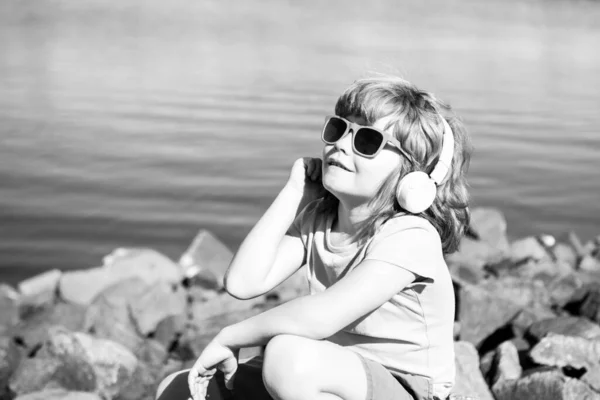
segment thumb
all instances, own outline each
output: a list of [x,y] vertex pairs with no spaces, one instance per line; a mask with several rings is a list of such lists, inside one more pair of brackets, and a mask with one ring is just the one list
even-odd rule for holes
[[232,372],[224,374],[224,380],[225,386],[228,390],[232,390],[233,388],[236,373],[235,372]]

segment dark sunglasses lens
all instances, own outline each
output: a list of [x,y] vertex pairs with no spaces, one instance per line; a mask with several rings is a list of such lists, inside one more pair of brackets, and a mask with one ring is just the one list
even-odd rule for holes
[[346,130],[347,126],[346,122],[344,120],[335,118],[331,118],[327,123],[324,129],[323,136],[323,140],[328,143],[333,143],[337,141],[342,137]]
[[367,128],[361,128],[356,132],[355,137],[354,146],[356,151],[364,155],[369,156],[374,155],[379,149],[384,139],[381,133],[375,130]]

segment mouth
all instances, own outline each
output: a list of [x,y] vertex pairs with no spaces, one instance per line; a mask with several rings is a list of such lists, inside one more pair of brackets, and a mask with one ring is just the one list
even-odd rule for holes
[[329,166],[334,166],[349,172],[352,172],[347,167],[338,161],[332,159],[328,159],[326,164]]

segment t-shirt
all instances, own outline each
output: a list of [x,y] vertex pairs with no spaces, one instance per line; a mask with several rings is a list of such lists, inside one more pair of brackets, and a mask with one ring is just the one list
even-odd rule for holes
[[340,247],[332,244],[330,238],[334,216],[319,211],[320,199],[309,204],[296,218],[288,233],[300,237],[306,249],[307,277],[311,295],[326,290],[364,260],[369,259],[387,262],[410,271],[416,275],[417,279],[378,308],[338,332],[327,340],[348,348],[383,365],[394,375],[410,374],[429,378],[433,386],[433,394],[441,398],[448,397],[455,380],[453,329],[455,310],[455,299],[451,277],[443,256],[440,237],[433,225],[423,218],[411,215],[399,215],[387,221],[367,243],[359,248],[355,243]]

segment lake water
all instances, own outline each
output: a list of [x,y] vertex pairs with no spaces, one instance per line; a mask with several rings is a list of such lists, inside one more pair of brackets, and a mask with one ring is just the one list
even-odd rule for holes
[[177,260],[200,228],[210,229],[234,250],[283,185],[294,158],[320,154],[319,130],[325,114],[331,113],[339,93],[352,81],[370,71],[397,73],[452,104],[471,132],[474,150],[469,179],[474,206],[499,206],[506,215],[511,237],[542,233],[560,235],[572,229],[585,241],[600,233],[600,1],[472,1],[442,0],[415,2],[392,0],[350,1],[294,1],[100,0],[0,0],[0,280],[14,282],[49,268],[72,269],[99,265],[103,255],[120,246],[150,246]]

